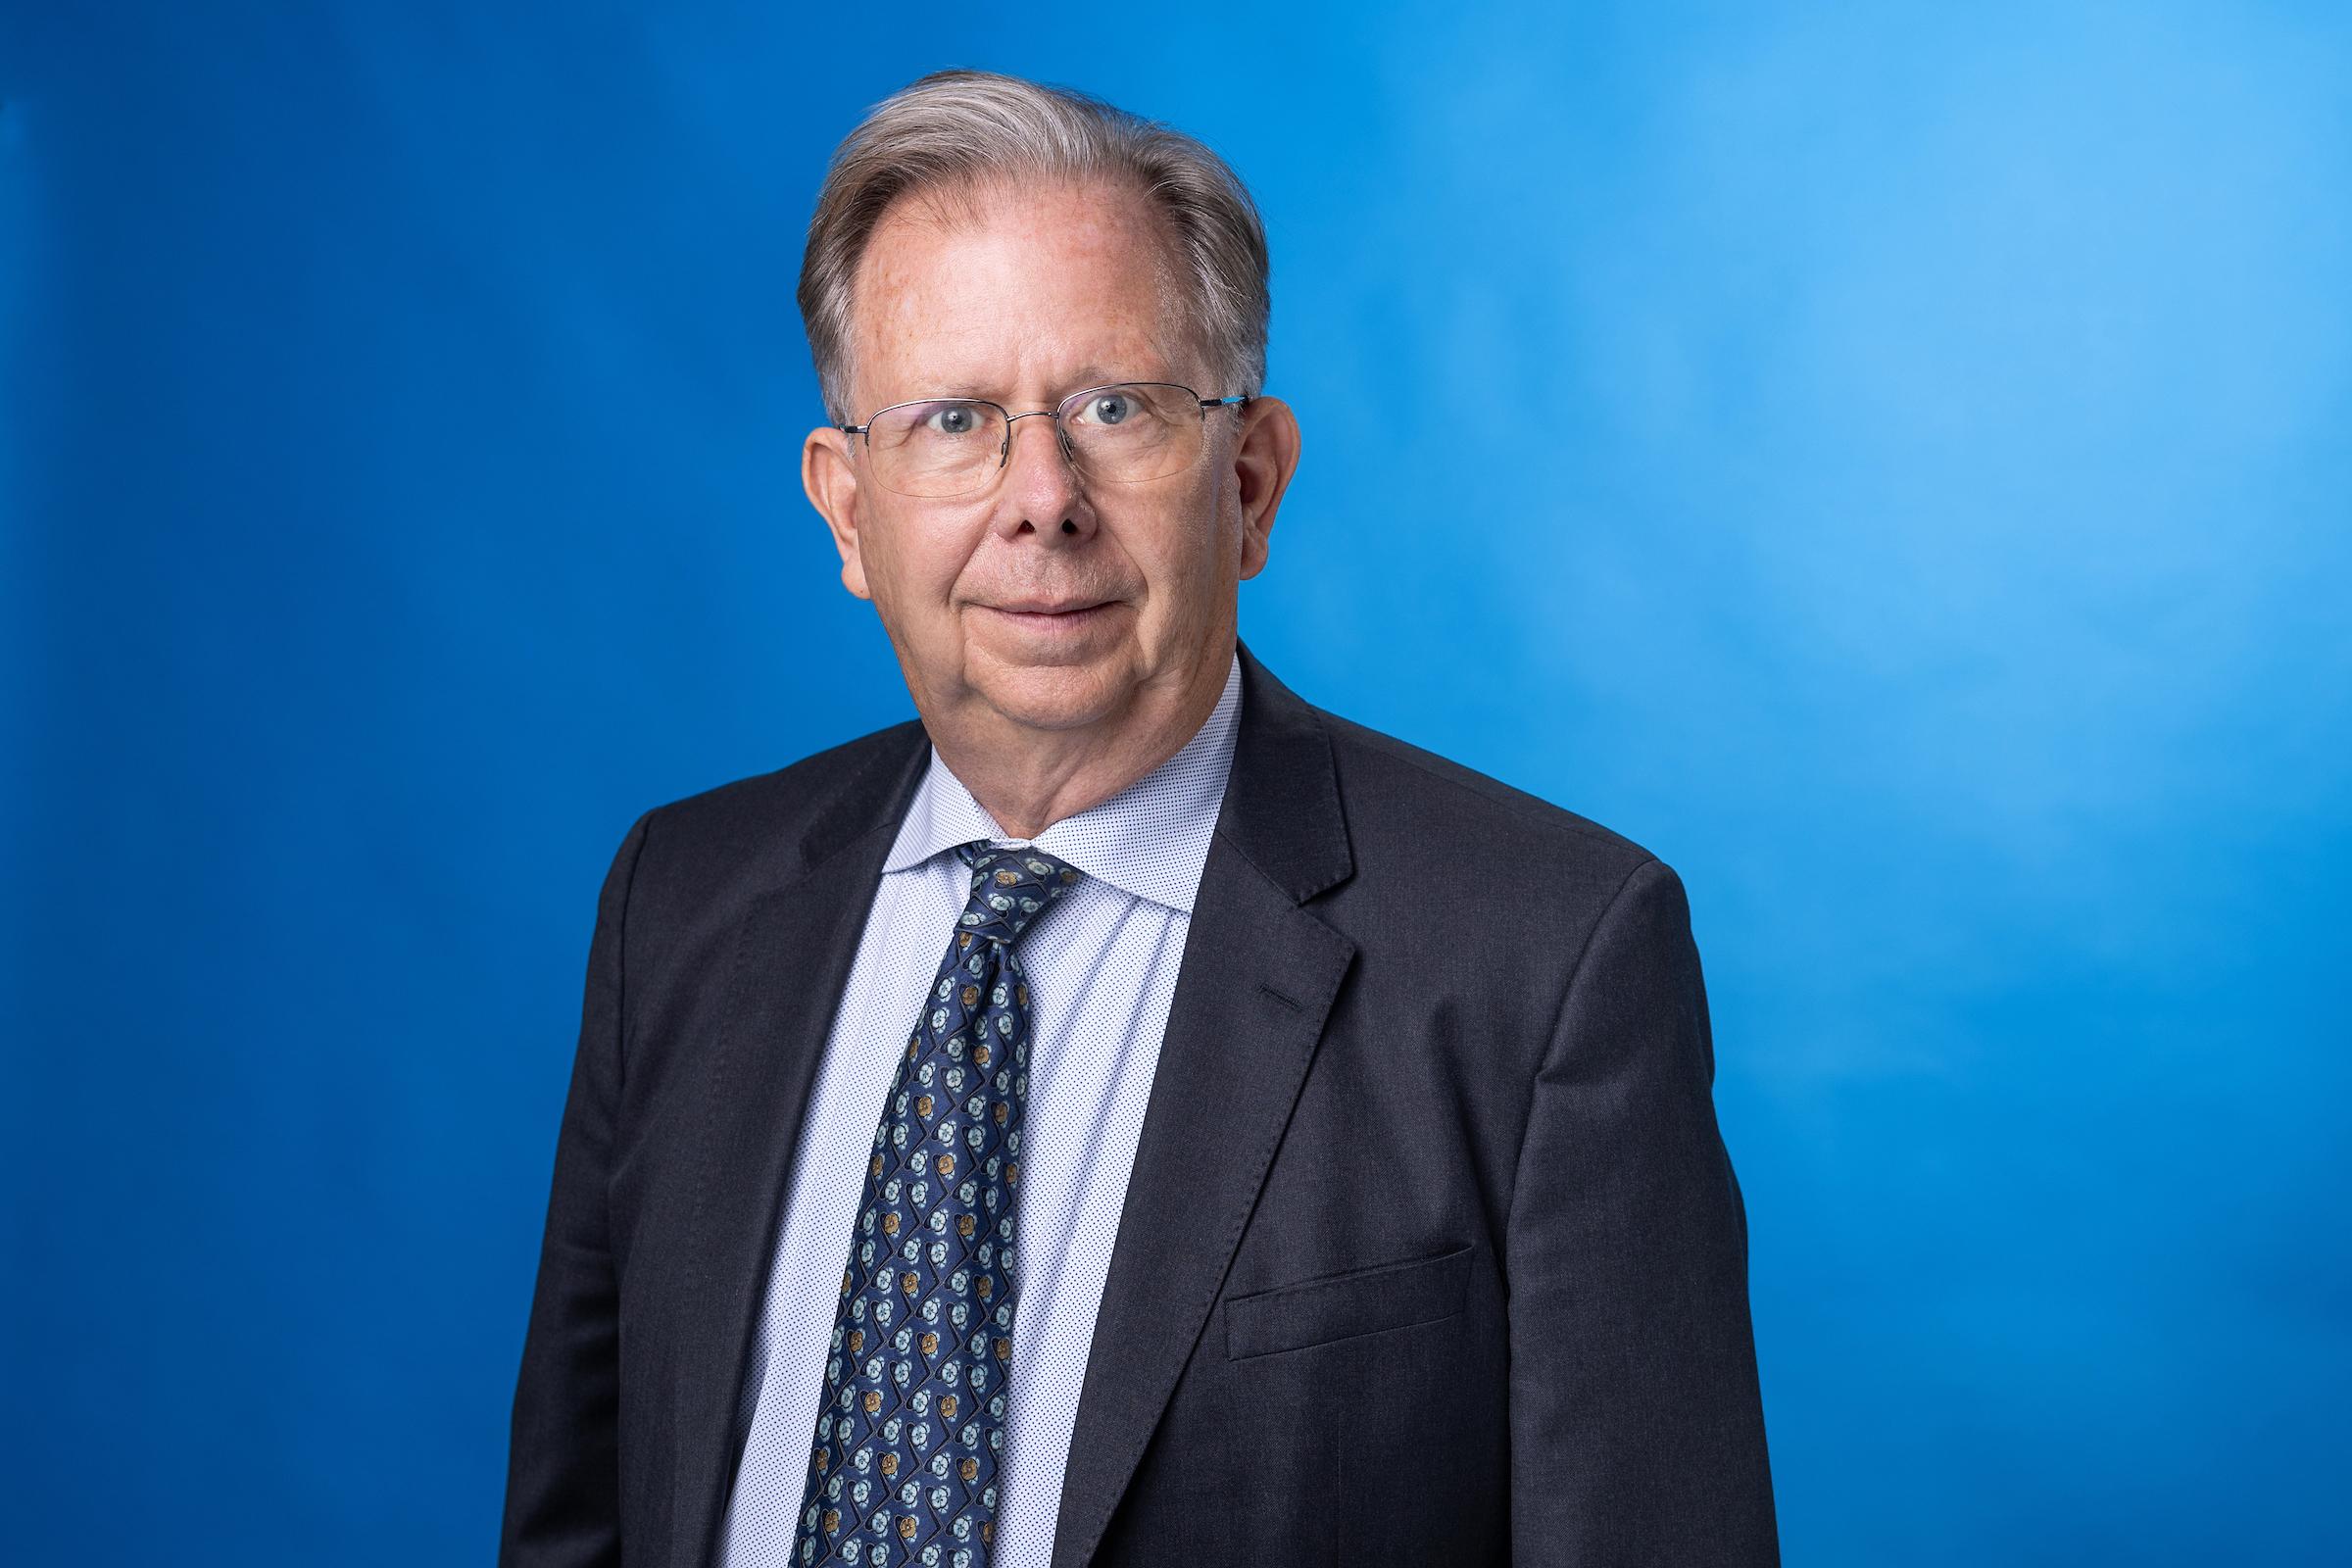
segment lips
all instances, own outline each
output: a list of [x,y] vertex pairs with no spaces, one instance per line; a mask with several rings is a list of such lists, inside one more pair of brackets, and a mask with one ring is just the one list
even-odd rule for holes
[[1121,601],[1074,598],[1055,599],[1026,598],[979,607],[986,612],[987,619],[1032,650],[1092,647],[1112,623]]
[[1058,616],[1082,613],[1087,611],[1102,608],[1111,602],[1107,600],[1076,599],[1049,600],[1036,599],[1010,601],[989,607],[1005,613],[1042,616]]

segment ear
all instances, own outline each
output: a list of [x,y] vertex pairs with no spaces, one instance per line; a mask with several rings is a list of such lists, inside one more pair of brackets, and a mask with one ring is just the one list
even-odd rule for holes
[[1270,535],[1279,505],[1298,465],[1302,436],[1292,409],[1280,398],[1258,397],[1239,409],[1241,426],[1233,460],[1244,524],[1241,579],[1256,576],[1267,561]]
[[852,464],[850,444],[855,438],[832,426],[819,426],[808,433],[804,445],[802,478],[808,498],[826,522],[842,562],[842,578],[845,588],[858,599],[871,599],[861,560],[858,479]]

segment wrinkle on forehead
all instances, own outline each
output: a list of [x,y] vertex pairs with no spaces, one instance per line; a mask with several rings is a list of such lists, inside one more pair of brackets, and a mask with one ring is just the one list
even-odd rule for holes
[[[893,358],[873,353],[886,333],[903,343],[917,333],[892,270],[903,253],[896,241],[925,232],[950,235],[999,228],[1014,248],[1034,250],[1042,266],[1049,255],[1076,252],[1083,260],[1131,249],[1139,229],[1153,238],[1149,261],[1158,310],[1147,332],[1152,358],[1171,375],[1205,358],[1193,321],[1190,270],[1183,262],[1180,235],[1145,192],[1125,180],[988,176],[918,188],[895,198],[876,223],[857,268],[852,293],[852,378],[859,365]],[[979,354],[987,345],[966,340],[988,336],[988,323],[975,323],[964,332],[935,321],[919,327],[923,345],[952,360]],[[970,368],[965,374],[998,374],[1013,368]],[[977,394],[975,386],[936,388]],[[1120,373],[1139,374],[1143,368],[1123,368]]]
[[982,227],[1011,215],[1026,216],[1049,204],[1061,205],[1075,198],[1089,213],[1078,226],[1082,231],[1118,227],[1120,220],[1140,218],[1159,241],[1157,260],[1163,286],[1183,278],[1187,271],[1175,262],[1182,249],[1180,237],[1166,214],[1133,181],[1114,175],[1087,177],[1007,173],[986,174],[919,186],[900,194],[884,210],[868,237],[867,253],[892,223],[922,224],[947,232]]

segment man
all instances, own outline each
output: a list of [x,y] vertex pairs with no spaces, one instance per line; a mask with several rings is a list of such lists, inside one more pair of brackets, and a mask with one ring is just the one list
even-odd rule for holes
[[1746,1299],[1743,1211],[1713,1117],[1708,1015],[1682,885],[1660,860],[1599,826],[1301,703],[1237,644],[1237,582],[1258,572],[1300,442],[1292,411],[1262,393],[1267,254],[1248,194],[1205,147],[1082,97],[1001,76],[945,72],[879,105],[837,153],[811,226],[800,296],[832,422],[807,438],[803,476],[855,594],[874,602],[921,719],[645,814],[624,839],[600,901],[581,1031],[517,1393],[502,1560],[510,1564],[922,1564],[932,1568],[1224,1564],[1758,1564],[1778,1557]]

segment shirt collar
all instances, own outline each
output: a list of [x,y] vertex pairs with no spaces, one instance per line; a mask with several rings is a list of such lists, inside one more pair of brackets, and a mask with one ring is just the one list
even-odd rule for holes
[[[1033,842],[1095,879],[1190,915],[1221,806],[1236,743],[1241,704],[1241,669],[1237,654],[1215,707],[1198,732],[1176,754],[1144,778],[1097,806],[1052,824]],[[959,845],[977,840],[1015,844],[944,762],[934,747],[922,785],[905,816],[884,867],[886,873],[910,869]]]

